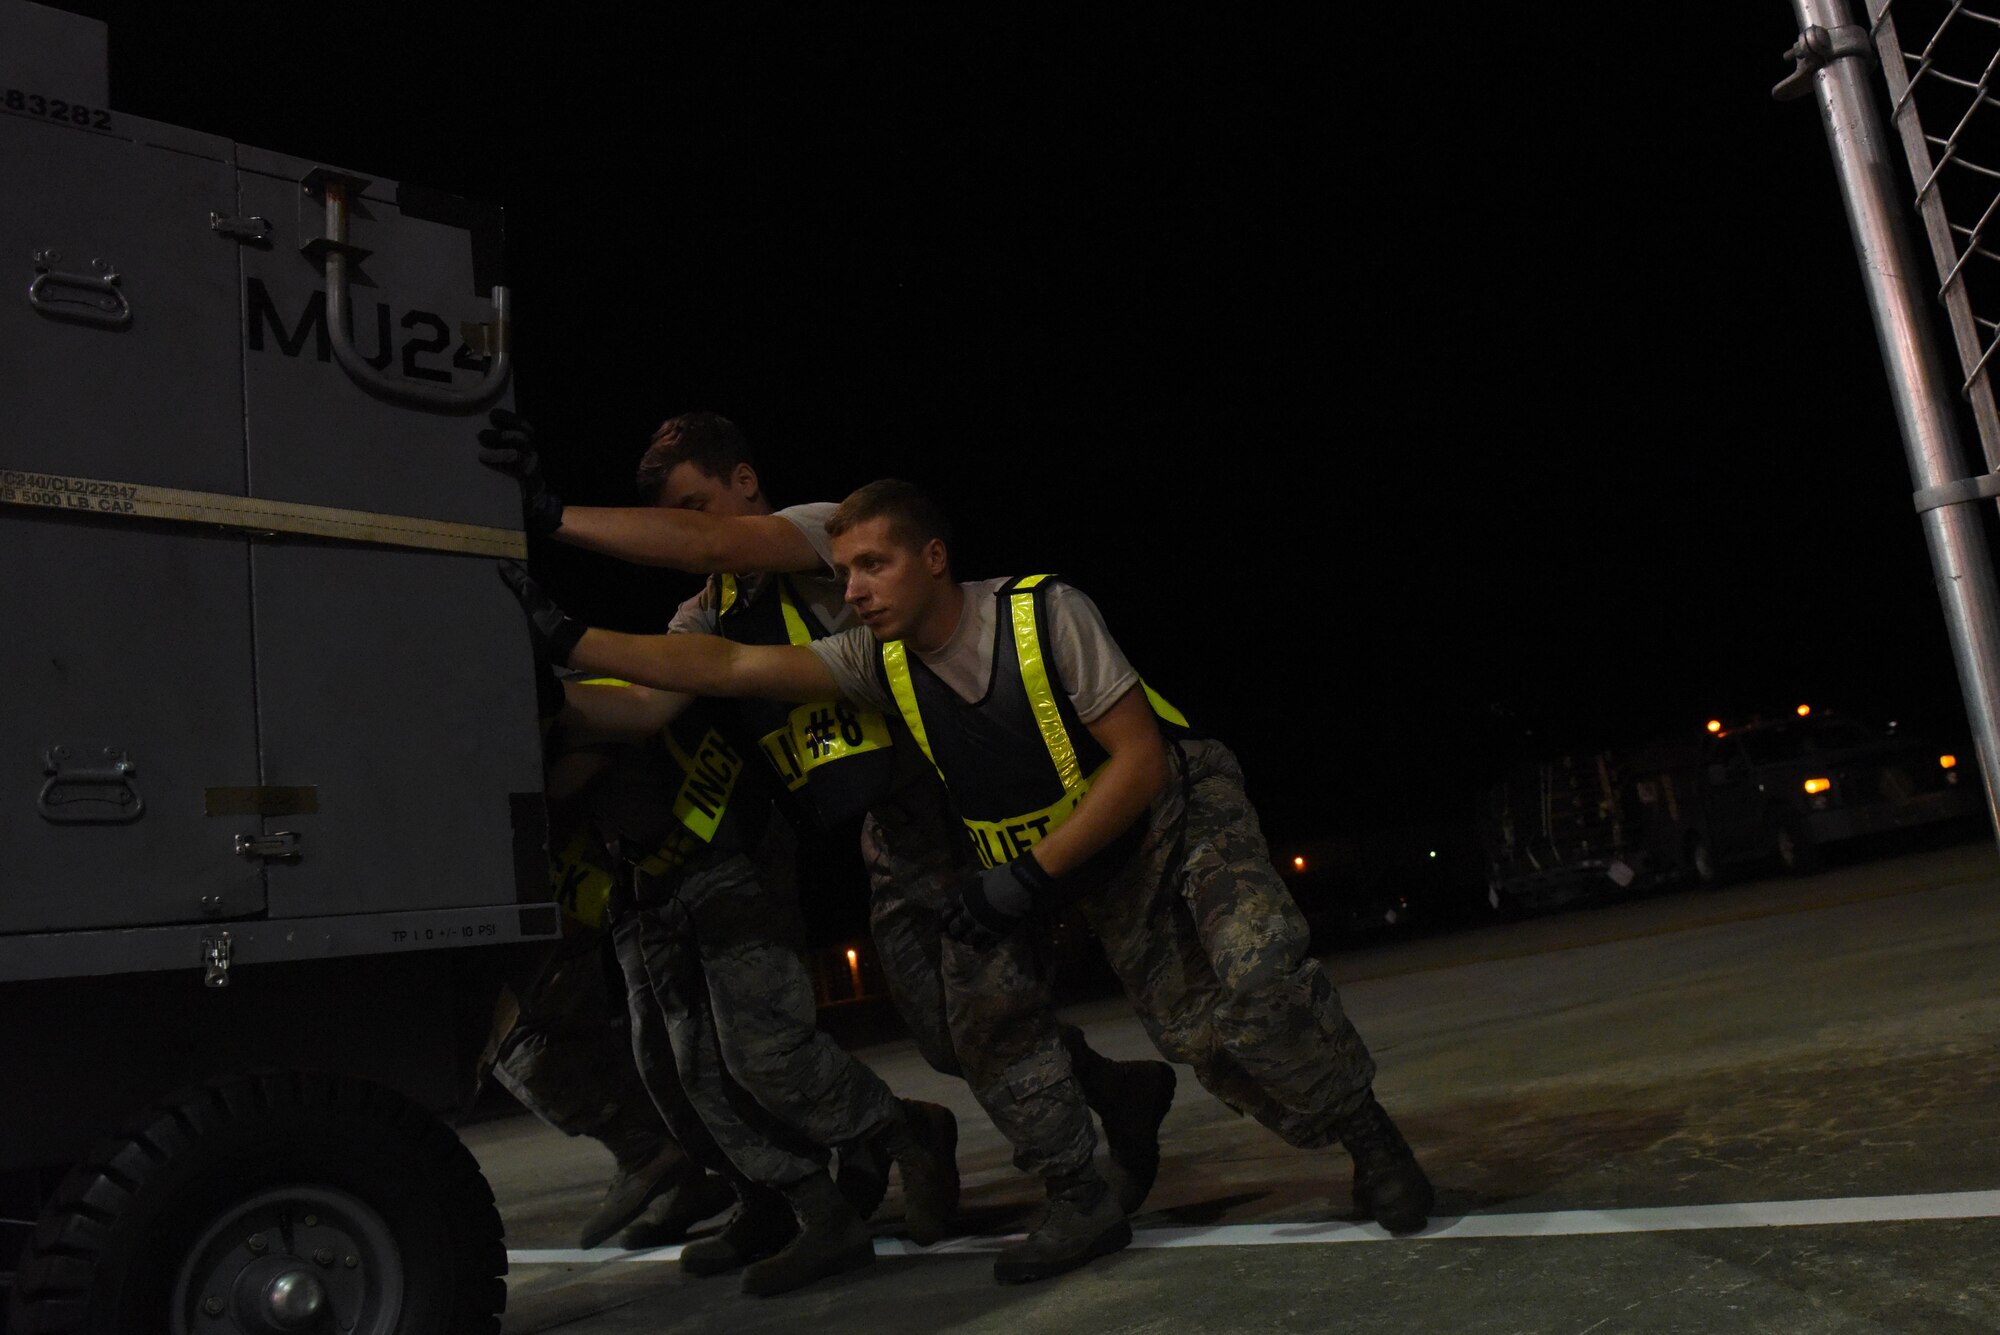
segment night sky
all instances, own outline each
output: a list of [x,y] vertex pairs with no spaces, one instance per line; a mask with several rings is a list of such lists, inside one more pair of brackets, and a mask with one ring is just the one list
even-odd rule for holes
[[[778,501],[833,499],[874,476],[902,475],[932,486],[958,516],[964,576],[1057,570],[1094,595],[1148,679],[1240,752],[1275,845],[1408,821],[1463,818],[1496,765],[1564,747],[1605,745],[1805,701],[1955,731],[1963,720],[1889,401],[1815,105],[1769,100],[1796,31],[1787,5],[1771,0],[1704,27],[1628,6],[1332,9],[1309,17],[1187,7],[1087,15],[1032,10],[551,6],[524,23],[466,7],[226,5],[72,4],[110,22],[114,107],[362,171],[498,201],[507,207],[520,403],[542,432],[558,489],[573,502],[619,503],[651,427],[691,407],[723,411],[749,430]],[[554,550],[538,556],[565,600],[603,623],[654,628],[691,582]]]

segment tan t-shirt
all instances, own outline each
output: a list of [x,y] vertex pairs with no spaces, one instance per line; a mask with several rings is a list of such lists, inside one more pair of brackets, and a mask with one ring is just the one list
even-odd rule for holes
[[[1110,634],[1095,603],[1081,591],[1059,582],[1048,587],[1043,632],[1057,682],[1068,694],[1082,722],[1089,723],[1100,717],[1140,681],[1137,673]],[[984,698],[990,686],[997,633],[997,592],[1008,579],[962,583],[966,601],[957,628],[938,651],[916,655],[964,700],[973,704]],[[876,670],[880,643],[864,626],[814,642],[811,647],[832,672],[843,694],[854,703],[893,716],[899,711]]]
[[[834,633],[860,624],[844,597],[844,582],[832,573],[833,565],[826,524],[838,504],[822,502],[789,507],[774,512],[800,529],[824,564],[817,572],[794,572],[787,576],[798,595],[826,630]],[[713,597],[714,581],[710,580],[697,594],[681,603],[668,627],[668,633],[719,634],[719,617]],[[768,576],[755,575],[742,578],[746,597],[755,595],[756,583]]]

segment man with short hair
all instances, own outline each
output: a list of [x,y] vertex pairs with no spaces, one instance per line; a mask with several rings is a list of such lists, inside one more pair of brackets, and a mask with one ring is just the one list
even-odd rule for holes
[[[885,480],[851,494],[827,524],[846,599],[866,628],[796,646],[753,646],[697,636],[645,637],[586,628],[564,616],[517,568],[504,570],[543,641],[556,656],[681,691],[797,700],[838,697],[900,716],[937,769],[985,869],[963,887],[946,925],[958,942],[987,949],[1018,938],[1024,919],[1074,901],[1091,921],[1149,1034],[1164,1054],[1192,1065],[1205,1087],[1303,1149],[1342,1142],[1355,1160],[1355,1203],[1393,1233],[1421,1230],[1434,1199],[1431,1185],[1371,1089],[1375,1066],[1320,965],[1306,954],[1307,927],[1272,865],[1234,757],[1220,742],[1195,737],[1183,718],[1139,679],[1087,596],[1045,576],[960,585],[951,572],[947,525],[936,505],[910,484]],[[1129,1224],[1100,1186],[1071,1186],[1052,1174],[1050,1212],[1040,1230],[995,1262],[1002,1279],[1056,1273],[1052,1261],[1114,1250],[1129,1240]]]

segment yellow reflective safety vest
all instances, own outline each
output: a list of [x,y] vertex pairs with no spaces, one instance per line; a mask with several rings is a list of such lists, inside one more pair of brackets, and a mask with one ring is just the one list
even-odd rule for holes
[[740,792],[748,761],[715,726],[690,729],[671,726],[661,734],[663,747],[672,763],[670,773],[678,779],[665,812],[672,819],[652,852],[635,861],[636,888],[646,900],[649,886],[654,892],[668,889],[700,854],[727,856],[748,851],[768,814],[769,798]]
[[[613,845],[645,898],[665,891],[700,858],[747,852],[760,836],[770,808],[769,785],[759,781],[742,749],[729,740],[719,705],[698,701],[653,739],[621,749],[614,765],[591,784],[582,799],[605,844]],[[626,684],[603,677],[586,684]]]
[[608,861],[600,843],[584,830],[579,830],[550,858],[551,878],[555,900],[564,916],[587,927],[600,928],[604,926],[616,879],[604,864]]
[[[1109,756],[1082,723],[1045,650],[1046,594],[1055,577],[1038,575],[1012,579],[999,589],[992,679],[984,699],[968,704],[898,640],[880,647],[881,676],[916,741],[942,777],[982,866],[992,866],[1020,857],[1062,825],[1081,800]],[[1134,847],[1141,828],[1137,823],[1091,860],[1091,869],[1114,869]],[[1186,718],[1142,681],[1149,702],[1169,736],[1187,734]]]
[[[747,699],[737,702],[744,726],[788,797],[787,806],[828,829],[860,816],[880,799],[894,783],[896,766],[891,729],[883,716],[839,700],[803,704]],[[716,578],[719,633],[738,644],[805,645],[830,633],[802,603],[789,577],[770,574],[749,582],[726,574]]]

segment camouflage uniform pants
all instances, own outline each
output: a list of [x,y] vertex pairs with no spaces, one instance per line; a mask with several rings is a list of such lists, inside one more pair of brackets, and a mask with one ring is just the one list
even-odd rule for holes
[[1256,1118],[1296,1147],[1320,1147],[1335,1141],[1335,1124],[1359,1107],[1373,1082],[1374,1062],[1343,1010],[1332,981],[1307,953],[1308,927],[1274,867],[1236,757],[1220,742],[1199,739],[1172,747],[1177,778],[1153,803],[1141,850],[1111,884],[1080,902],[1149,1034],[1164,1056],[1192,1066],[1199,1081],[1225,1103]]
[[[657,1153],[669,1135],[642,1080],[609,987],[603,955],[604,933],[595,928],[566,923],[564,939],[519,1006],[519,1017],[499,1045],[493,1077],[527,1109],[566,1135],[590,1137],[604,1142],[621,1163],[646,1159]],[[678,1080],[672,1080],[673,1095],[679,1099]]]
[[817,1029],[813,990],[797,948],[800,932],[795,908],[785,897],[763,888],[755,864],[739,854],[687,876],[667,902],[630,911],[618,923],[616,939],[635,1014],[650,1007],[668,1032],[682,1087],[711,1135],[742,1174],[761,1184],[783,1188],[825,1168],[829,1149],[876,1135],[901,1114],[882,1079]]
[[[1274,868],[1235,755],[1217,741],[1191,741],[1174,747],[1175,781],[1153,804],[1141,848],[1123,875],[1079,902],[1155,1045],[1168,1059],[1186,1063],[1215,1096],[1302,1148],[1331,1144],[1336,1122],[1357,1108],[1372,1083],[1374,1064],[1319,964],[1307,956],[1308,927]],[[864,851],[873,883],[873,924],[892,994],[933,1067],[951,1070],[934,1052],[954,1051],[974,1094],[1015,1149],[1018,1167],[1041,1176],[1074,1171],[1088,1162],[1096,1140],[1079,1080],[1105,1064],[1073,1028],[1055,1021],[1047,974],[1027,932],[1018,932],[990,951],[976,953],[941,935],[936,914],[956,891],[957,877],[974,874],[942,792],[917,789],[875,809],[864,829]]]
[[1048,973],[1029,931],[1017,931],[990,951],[975,951],[943,935],[941,911],[955,897],[962,879],[976,874],[965,838],[940,784],[912,784],[873,808],[863,826],[862,848],[871,879],[871,927],[890,992],[927,1062],[944,1074],[960,1074],[1015,1151],[1015,1164],[1024,1172],[1044,1177],[1078,1171],[1090,1162],[1097,1138],[1078,1074],[1110,1066],[1084,1045],[1081,1032],[1056,1020]]
[[950,813],[941,784],[926,782],[905,785],[869,812],[861,828],[861,853],[871,881],[870,928],[888,990],[921,1055],[934,1070],[951,1077],[964,1074],[948,1028],[941,968],[942,909],[955,895],[961,877],[972,874],[956,818]]

